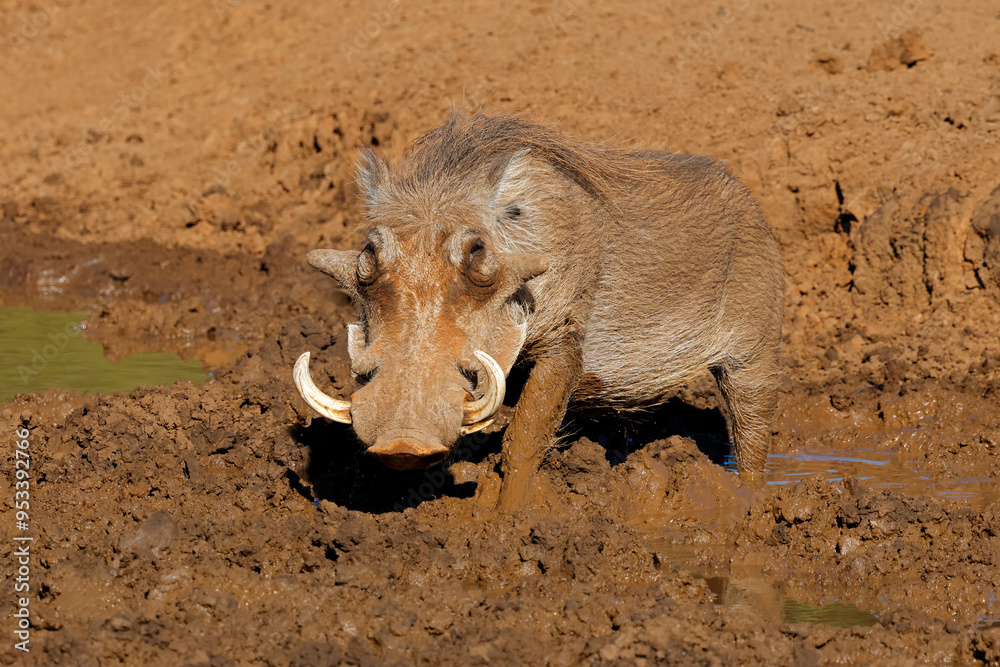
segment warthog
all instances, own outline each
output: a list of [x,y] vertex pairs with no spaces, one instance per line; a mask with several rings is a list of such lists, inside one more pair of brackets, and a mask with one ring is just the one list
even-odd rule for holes
[[351,424],[368,451],[393,469],[421,468],[442,460],[461,436],[485,427],[503,402],[506,375],[519,358],[531,369],[503,439],[501,509],[523,504],[534,472],[571,404],[629,410],[665,402],[673,389],[707,369],[714,374],[727,408],[739,474],[760,480],[769,446],[779,372],[777,359],[783,315],[783,269],[776,242],[753,197],[720,163],[705,157],[650,151],[629,151],[578,143],[522,117],[454,114],[447,123],[423,136],[394,168],[367,150],[357,171],[370,228],[361,251],[314,250],[306,258],[313,267],[335,278],[359,306],[360,324],[349,325],[349,351],[358,386],[349,402],[324,395],[309,377],[307,352],[296,362],[294,381],[305,400],[325,417]]

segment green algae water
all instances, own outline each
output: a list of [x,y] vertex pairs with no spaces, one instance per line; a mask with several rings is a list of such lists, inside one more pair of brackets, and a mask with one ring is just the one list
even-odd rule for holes
[[807,622],[824,624],[842,628],[855,627],[869,627],[878,622],[878,616],[859,610],[855,605],[836,602],[820,607],[799,603],[791,599],[785,598],[783,608],[783,620],[787,623]]
[[184,379],[200,384],[210,376],[196,360],[185,362],[175,355],[159,352],[135,354],[115,364],[106,359],[101,344],[82,339],[80,325],[89,315],[82,312],[61,313],[22,307],[0,307],[0,404],[9,401],[18,394],[39,392],[51,388],[60,388],[78,392],[111,393],[131,390],[141,385],[165,385]]
[[[763,617],[775,621],[779,620],[784,623],[808,622],[844,628],[853,627],[867,627],[875,624],[879,620],[876,615],[863,611],[853,604],[836,601],[816,606],[802,603],[780,594],[778,590],[764,579],[742,579],[725,576],[704,577],[700,575],[696,575],[703,579],[712,593],[715,604],[725,606],[737,605],[754,610]],[[735,590],[737,594],[727,594],[727,589]]]

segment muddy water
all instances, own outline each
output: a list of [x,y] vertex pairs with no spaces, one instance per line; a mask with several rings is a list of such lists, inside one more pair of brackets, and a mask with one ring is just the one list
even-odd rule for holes
[[[875,489],[896,489],[923,496],[932,496],[957,501],[974,508],[982,508],[1000,498],[1000,484],[996,478],[985,476],[960,476],[947,479],[936,479],[895,454],[870,450],[855,450],[816,448],[804,448],[793,451],[768,455],[766,466],[768,485],[776,486],[793,484],[815,475],[827,481],[835,482],[853,477]],[[734,457],[726,457],[726,469],[735,474],[736,466]]]
[[86,312],[61,313],[22,307],[0,307],[0,404],[18,395],[39,392],[53,387],[83,393],[111,393],[131,390],[141,385],[165,385],[184,379],[199,385],[209,377],[198,360],[184,361],[175,355],[162,352],[146,352],[134,354],[115,363],[106,359],[102,345],[82,338],[82,322],[88,317]]

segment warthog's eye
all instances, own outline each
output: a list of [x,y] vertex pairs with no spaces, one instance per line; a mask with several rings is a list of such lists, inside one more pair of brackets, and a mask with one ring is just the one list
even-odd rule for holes
[[469,279],[478,286],[485,287],[493,284],[497,277],[498,265],[496,257],[486,246],[481,238],[476,237],[468,242],[466,253]]
[[364,285],[372,284],[377,276],[378,264],[374,246],[369,242],[364,248],[358,256],[356,272],[359,282]]

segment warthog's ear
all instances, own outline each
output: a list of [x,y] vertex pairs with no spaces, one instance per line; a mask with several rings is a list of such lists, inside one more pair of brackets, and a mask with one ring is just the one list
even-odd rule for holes
[[381,191],[389,175],[389,168],[385,161],[369,149],[360,152],[360,159],[356,169],[356,179],[360,192],[369,208],[374,208],[378,203]]
[[526,149],[514,154],[508,161],[503,170],[497,177],[493,185],[495,189],[494,194],[490,202],[491,209],[496,213],[496,219],[500,219],[507,209],[518,204],[523,205],[527,202],[520,201],[530,193],[531,186],[529,179],[530,151]]
[[344,289],[356,296],[358,287],[357,276],[357,261],[360,253],[353,251],[346,251],[326,249],[310,251],[306,258],[308,263],[314,268],[336,279]]

